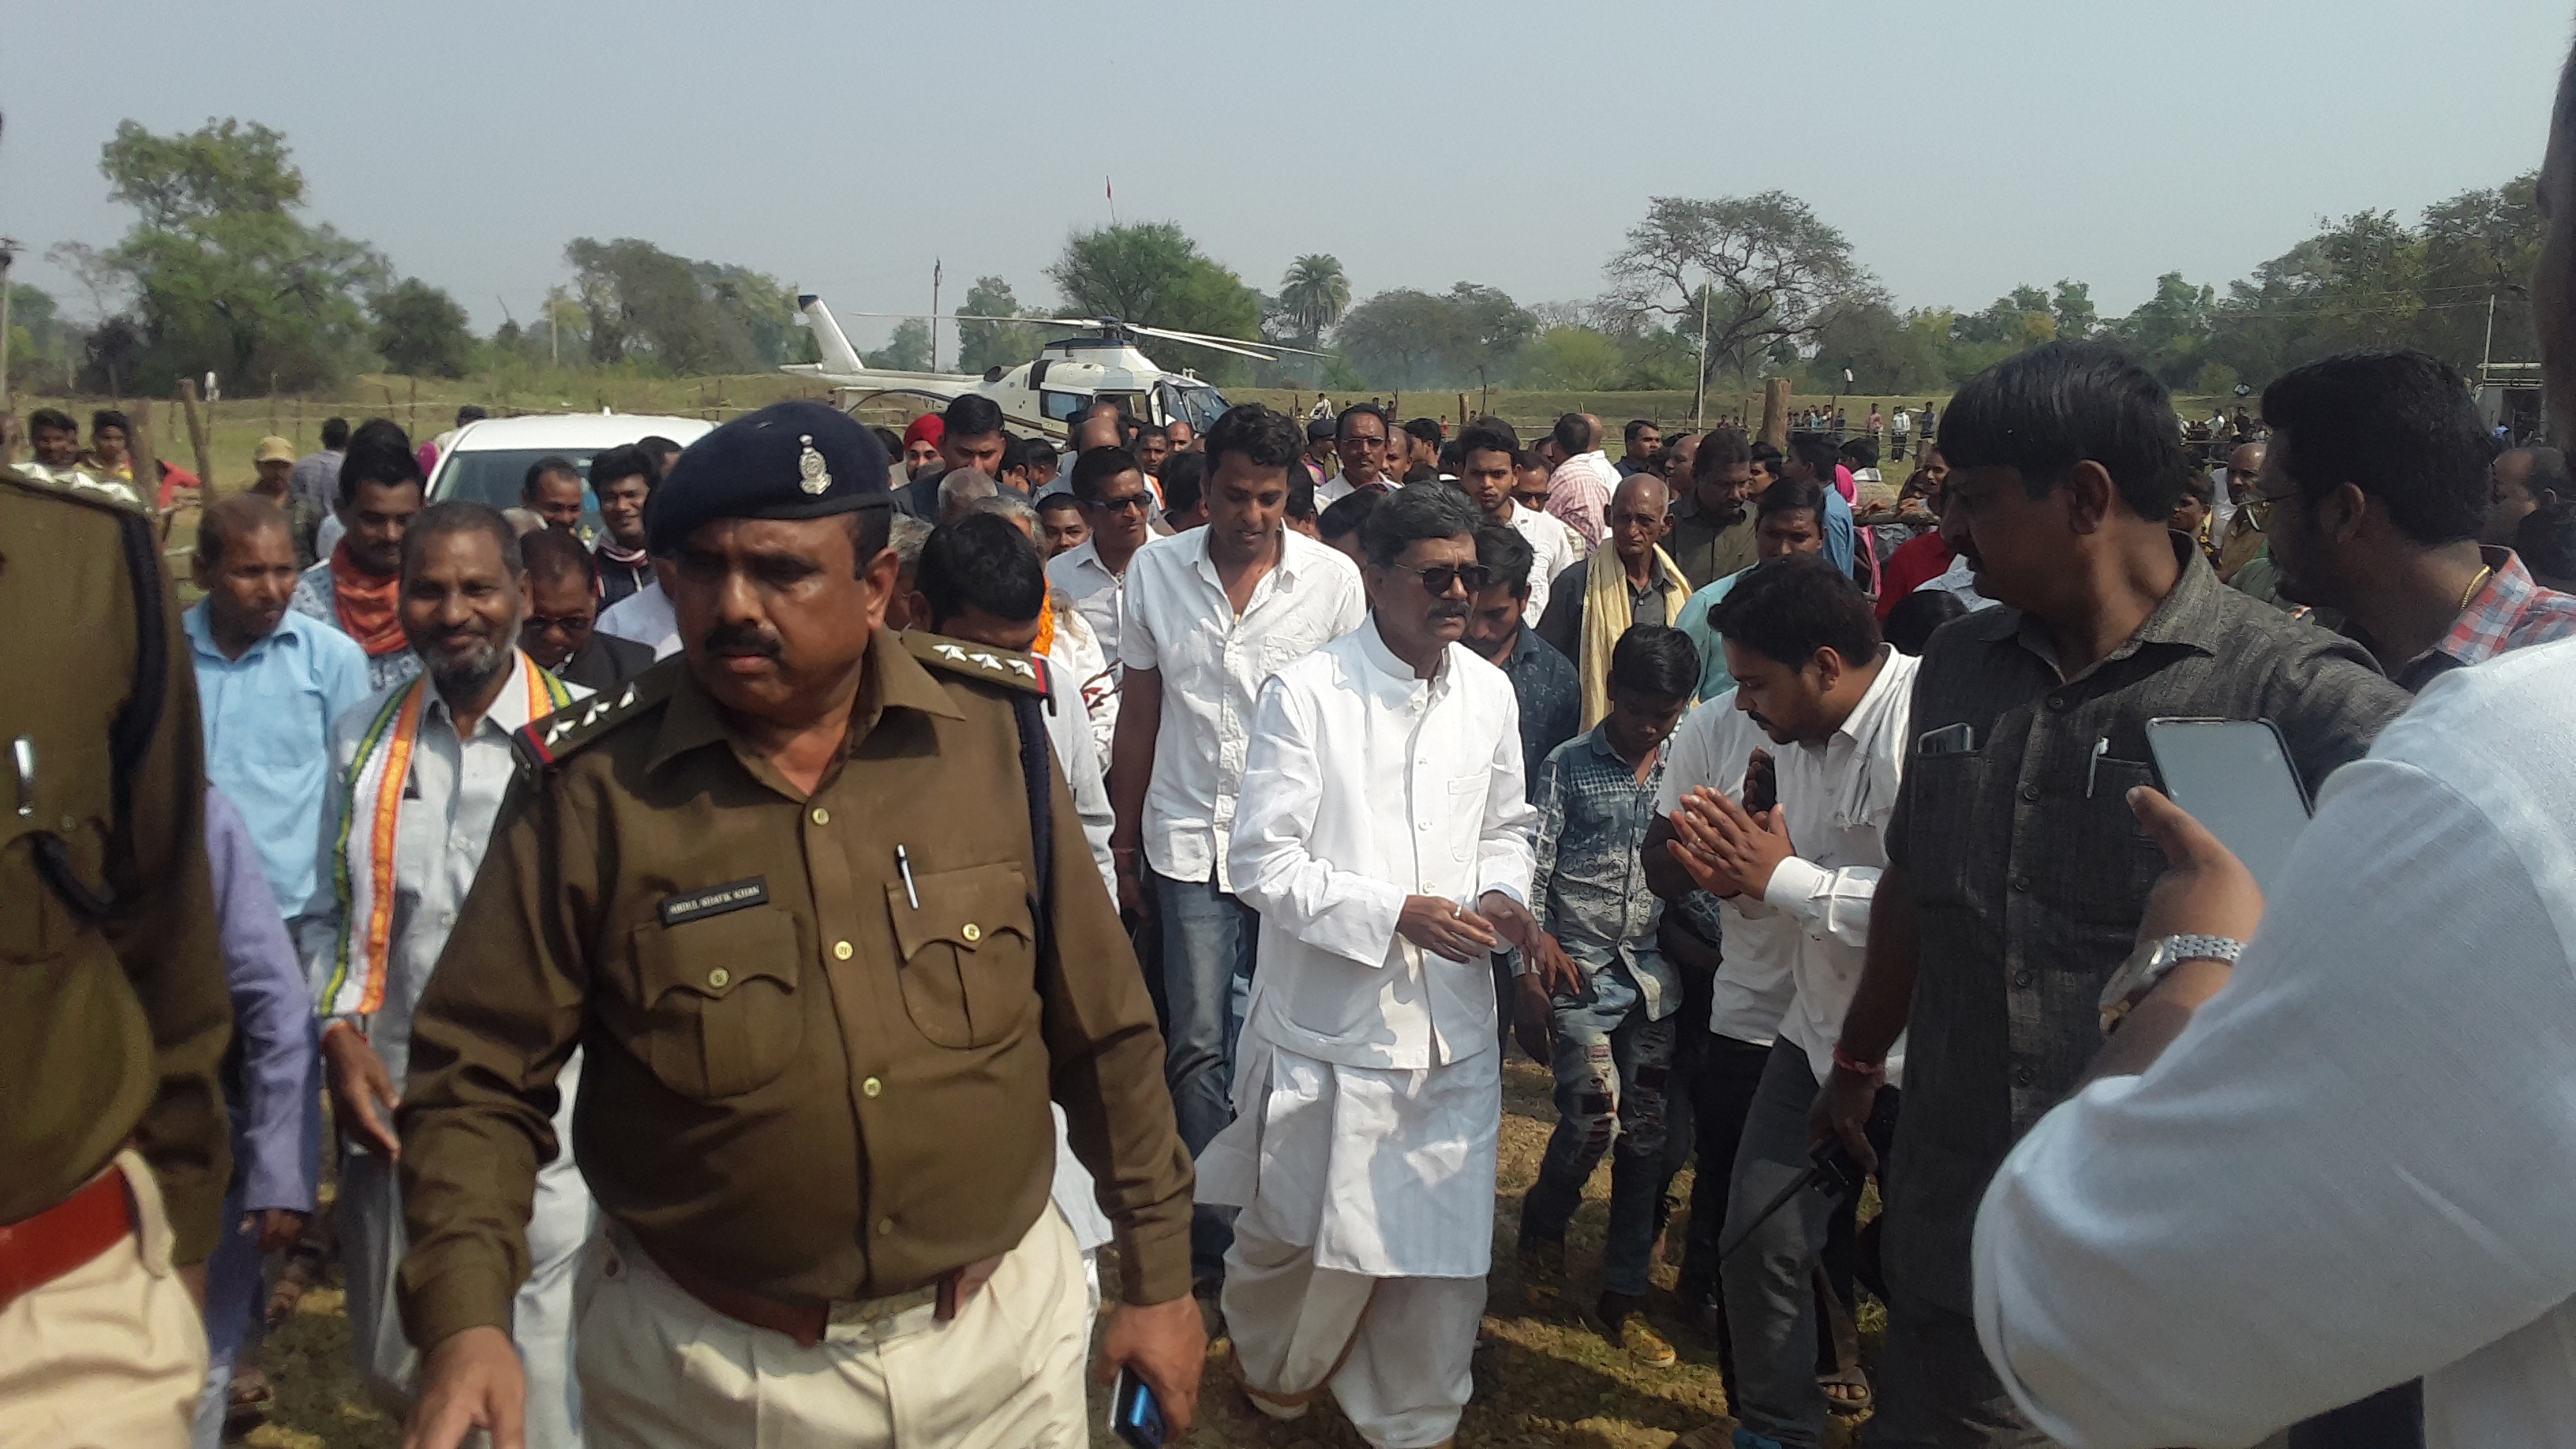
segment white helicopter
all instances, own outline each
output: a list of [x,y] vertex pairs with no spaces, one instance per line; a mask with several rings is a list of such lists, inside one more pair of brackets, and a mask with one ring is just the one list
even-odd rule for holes
[[[882,397],[911,397],[941,404],[971,392],[989,397],[1001,408],[1006,424],[1021,431],[1062,439],[1070,421],[1096,401],[1118,402],[1129,415],[1159,428],[1178,418],[1203,434],[1230,405],[1217,389],[1189,372],[1167,372],[1139,349],[1137,338],[1152,337],[1273,362],[1277,354],[1301,349],[1127,323],[1112,318],[994,318],[954,313],[938,320],[988,321],[1083,329],[1076,334],[1046,343],[1035,360],[1013,367],[993,366],[979,376],[868,368],[818,295],[800,294],[797,305],[815,335],[822,362],[783,366],[785,372],[816,377],[833,385],[836,404],[849,411]],[[919,314],[853,314],[912,318]]]

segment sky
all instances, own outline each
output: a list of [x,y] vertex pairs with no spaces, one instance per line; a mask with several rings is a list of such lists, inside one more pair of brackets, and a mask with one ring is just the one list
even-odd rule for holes
[[[115,72],[86,40],[62,52],[59,84],[22,56],[0,88],[0,232],[27,249],[17,273],[84,315],[86,298],[42,253],[57,241],[115,242],[134,217],[107,199],[98,150],[122,118],[168,133],[232,115],[282,130],[308,182],[309,217],[364,240],[465,304],[479,329],[533,317],[572,237],[641,237],[679,254],[748,266],[825,297],[863,347],[894,325],[855,314],[927,310],[934,262],[944,263],[948,311],[977,275],[1002,275],[1025,304],[1054,301],[1043,271],[1073,232],[1119,221],[1176,220],[1213,256],[1267,292],[1300,253],[1339,256],[1356,295],[1476,280],[1526,303],[1588,299],[1649,197],[1793,193],[1842,231],[1897,304],[1981,306],[2018,283],[2084,279],[2105,316],[2127,312],[2170,270],[2223,287],[2335,216],[2381,208],[2411,222],[2424,205],[2534,169],[2571,26],[2570,0],[2492,0],[2435,8],[2384,0],[2148,4],[1930,3],[1342,3],[1150,5],[1113,28],[1099,7],[996,3],[509,3],[89,0],[76,31],[124,47]],[[62,11],[34,0],[0,0],[0,34],[61,34]]]

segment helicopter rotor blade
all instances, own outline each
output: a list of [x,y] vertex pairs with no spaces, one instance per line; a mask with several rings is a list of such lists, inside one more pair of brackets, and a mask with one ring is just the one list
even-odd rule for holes
[[1290,352],[1319,357],[1327,354],[1265,340],[1237,339],[1177,330],[1134,327],[1137,332],[1206,345],[1231,345],[1238,348],[1257,348],[1268,353]]
[[1277,360],[1273,355],[1231,340],[1204,336],[1127,323],[1127,329],[1139,335],[1171,340],[1190,345],[1244,356],[1267,362]]

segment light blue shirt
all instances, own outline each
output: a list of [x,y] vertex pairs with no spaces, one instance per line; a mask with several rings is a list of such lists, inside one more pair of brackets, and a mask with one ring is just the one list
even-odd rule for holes
[[1702,667],[1696,698],[1703,703],[1715,700],[1735,687],[1719,636],[1709,625],[1711,608],[1726,596],[1749,569],[1716,579],[1687,598],[1676,624],[1697,649]]
[[1839,570],[1848,575],[1852,573],[1856,555],[1855,519],[1850,505],[1828,479],[1824,486],[1825,506],[1821,524],[1825,540],[1824,556]]
[[256,843],[264,875],[281,909],[296,913],[314,893],[317,882],[318,827],[331,768],[330,729],[333,721],[370,694],[366,656],[357,644],[332,626],[290,609],[273,632],[252,644],[239,659],[227,659],[212,638],[205,600],[183,614],[199,693],[208,778],[237,807]]

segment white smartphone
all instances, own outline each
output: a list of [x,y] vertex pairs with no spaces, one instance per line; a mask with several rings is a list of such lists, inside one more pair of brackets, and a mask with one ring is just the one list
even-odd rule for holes
[[2148,746],[2166,794],[2206,827],[2243,862],[2267,893],[2310,818],[2310,804],[2276,727],[2268,720],[2155,718],[2145,725]]

